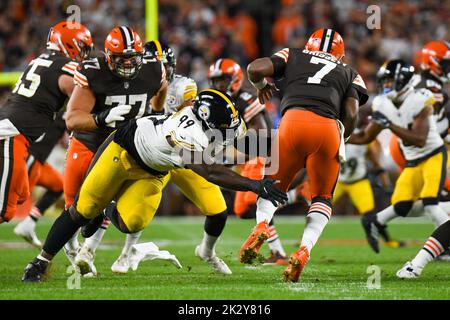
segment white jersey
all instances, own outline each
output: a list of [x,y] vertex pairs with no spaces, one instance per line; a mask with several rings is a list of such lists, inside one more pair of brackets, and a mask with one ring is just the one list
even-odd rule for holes
[[[191,154],[192,151],[198,154],[202,153],[203,160],[214,162],[212,155],[213,150],[223,149],[226,144],[233,141],[210,144],[210,139],[203,128],[202,123],[196,116],[191,107],[186,107],[181,110],[171,115],[161,116],[150,116],[138,119],[136,125],[133,144],[140,158],[145,165],[160,172],[165,172],[177,168],[181,168],[193,160],[182,156],[184,150],[190,151],[183,154]],[[237,130],[233,139],[243,137],[246,133],[246,128],[244,123],[241,119],[242,126]]]
[[[398,109],[386,95],[380,95],[374,98],[372,105],[373,111],[378,111],[385,115],[394,125],[410,130],[416,116],[421,112],[424,107],[431,106],[434,102],[433,93],[427,89],[410,89],[405,99]],[[405,145],[404,141],[400,138],[400,147],[407,161],[412,161],[421,159],[429,155],[443,145],[444,143],[437,129],[436,120],[436,116],[429,116],[429,130],[425,146],[423,147],[419,147],[412,145]]]
[[166,114],[176,112],[183,103],[187,101],[195,98],[197,94],[197,86],[194,80],[190,78],[179,75],[175,75],[173,80],[170,83],[168,87],[167,94],[164,106],[164,111]]
[[366,156],[368,149],[368,145],[345,144],[345,148],[346,156],[347,161],[342,165],[339,176],[338,181],[346,183],[350,183],[355,182],[364,178],[367,176],[367,165]]

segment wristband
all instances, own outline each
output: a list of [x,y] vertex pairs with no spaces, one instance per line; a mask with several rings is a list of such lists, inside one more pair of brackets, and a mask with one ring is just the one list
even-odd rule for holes
[[251,82],[254,87],[259,90],[263,89],[268,83],[266,79],[264,78],[258,82],[254,83],[255,82]]

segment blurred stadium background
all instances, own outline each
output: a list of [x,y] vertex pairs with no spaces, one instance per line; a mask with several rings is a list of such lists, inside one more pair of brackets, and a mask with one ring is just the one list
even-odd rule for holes
[[[365,10],[375,1],[361,0],[215,0],[192,1],[174,0],[82,0],[78,1],[56,0],[1,0],[0,8],[0,106],[5,102],[17,77],[30,61],[44,49],[49,28],[57,22],[67,18],[67,6],[78,5],[81,10],[81,20],[92,32],[97,53],[103,49],[103,42],[107,33],[116,25],[126,24],[131,26],[147,41],[151,40],[155,31],[150,25],[156,21],[148,21],[156,15],[153,8],[157,7],[159,39],[169,44],[175,50],[177,58],[177,72],[195,79],[200,89],[208,87],[207,70],[210,63],[221,57],[230,57],[238,61],[244,69],[250,61],[258,57],[268,55],[283,47],[303,47],[307,38],[314,29],[321,27],[333,27],[343,36],[346,46],[346,62],[356,68],[365,80],[371,95],[376,93],[375,73],[385,59],[402,58],[417,64],[420,58],[418,53],[423,44],[434,39],[450,40],[448,25],[450,18],[450,1],[427,0],[401,1],[377,0],[376,4],[381,8],[381,29],[369,30],[365,25],[369,15]],[[197,215],[197,210],[175,188],[168,186],[164,197],[171,201],[162,201],[159,215]],[[68,142],[63,140],[62,145],[53,152],[50,162],[62,171],[64,160],[64,144]],[[383,136],[380,141],[386,149],[383,162],[395,182],[396,171],[387,150],[387,137]],[[377,203],[382,208],[389,199],[389,191],[375,186]],[[335,215],[352,215],[355,211],[345,199],[336,208]],[[279,101],[275,97],[268,106],[275,125],[279,119],[278,108]],[[300,205],[295,208],[295,213],[302,214],[305,208]],[[42,192],[38,187],[36,193]]]

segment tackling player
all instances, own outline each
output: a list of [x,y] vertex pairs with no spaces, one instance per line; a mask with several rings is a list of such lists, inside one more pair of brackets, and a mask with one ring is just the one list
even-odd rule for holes
[[63,21],[51,28],[48,36],[47,51],[31,61],[16,84],[8,101],[0,110],[0,164],[2,178],[0,182],[0,223],[9,221],[13,217],[18,203],[23,203],[30,195],[26,161],[30,143],[41,139],[48,127],[52,126],[55,115],[64,105],[66,100],[72,93],[74,86],[73,77],[77,64],[88,57],[93,46],[91,35],[88,29],[79,23],[69,26],[69,22]]
[[[70,141],[67,153],[64,175],[64,187],[65,205],[68,209],[73,203],[95,153],[103,142],[116,128],[125,124],[128,120],[142,117],[151,113],[152,107],[158,108],[163,103],[167,88],[164,68],[159,61],[150,61],[143,58],[143,45],[141,39],[137,33],[127,26],[114,27],[104,41],[105,55],[83,62],[75,73],[74,77],[76,85],[73,95],[68,103],[66,121],[68,129],[74,131]],[[71,262],[75,264],[75,257],[79,248],[76,235],[64,247],[67,256]]]
[[[343,38],[333,29],[319,29],[312,34],[304,49],[294,48],[285,48],[271,56],[255,60],[248,67],[249,79],[258,90],[258,96],[261,103],[267,102],[276,90],[275,86],[267,81],[265,77],[284,78],[286,86],[281,104],[282,116],[275,147],[279,170],[269,178],[280,181],[277,187],[286,192],[294,176],[300,169],[305,167],[309,179],[312,198],[300,248],[290,256],[288,267],[284,270],[284,280],[297,282],[304,267],[309,259],[310,253],[331,216],[332,211],[331,204],[332,196],[339,173],[339,156],[344,157],[344,137],[349,137],[356,125],[358,107],[366,102],[368,98],[364,82],[359,74],[350,67],[342,62],[345,53]],[[257,224],[240,250],[240,262],[250,263],[257,255],[262,244],[270,236],[268,223],[278,208],[260,197],[257,202]]]
[[[240,65],[230,58],[217,59],[209,68],[208,75],[209,82],[213,88],[229,94],[232,98],[247,127],[256,131],[263,130],[269,131],[272,127],[270,119],[265,109],[265,105],[260,103],[258,99],[254,94],[247,90],[242,89],[242,85],[244,78]],[[249,218],[251,219],[255,218],[257,195],[252,192],[237,191],[234,203],[234,213],[239,217],[245,219]],[[270,226],[270,236],[268,240],[268,244],[271,251],[270,256],[265,262],[270,263],[287,264],[286,254],[283,248],[272,219],[269,224]],[[264,158],[260,157],[256,158],[246,162],[240,172],[242,176],[252,179],[259,179],[263,178],[264,164]]]
[[[222,148],[243,135],[240,116],[230,98],[221,92],[212,89],[208,89],[201,92],[196,99],[193,107],[187,107],[170,116],[150,116],[130,121],[109,137],[101,147],[94,160],[88,175],[84,181],[76,201],[56,220],[49,233],[43,250],[37,258],[27,265],[22,280],[36,282],[42,281],[49,262],[78,229],[100,214],[104,208],[110,204],[113,199],[117,199],[117,205],[114,210],[107,210],[106,213],[114,225],[123,232],[128,233],[138,232],[146,227],[152,219],[160,203],[164,176],[170,170],[184,167],[189,168],[209,181],[226,188],[245,191],[252,190],[269,201],[275,206],[288,200],[286,194],[274,187],[275,181],[267,179],[261,180],[252,180],[239,175],[222,165],[214,164],[214,159],[207,154],[209,146]],[[233,141],[228,140],[231,132],[234,137]]]
[[438,200],[445,179],[447,155],[443,141],[437,130],[436,119],[433,115],[434,96],[432,92],[426,89],[416,89],[410,84],[414,73],[414,68],[401,60],[392,60],[387,62],[379,69],[378,76],[383,85],[385,93],[376,97],[372,105],[373,112],[372,121],[363,132],[352,135],[349,142],[357,144],[365,144],[374,140],[383,129],[389,129],[401,139],[400,145],[406,160],[406,167],[401,173],[396,183],[390,206],[375,215],[367,215],[363,217],[363,224],[369,244],[375,252],[379,253],[378,235],[386,229],[387,222],[399,216],[407,216],[410,212],[414,201],[421,199],[425,212],[431,216],[436,225],[440,225],[449,219],[448,215],[438,206]]
[[57,115],[53,125],[47,130],[42,140],[31,144],[29,150],[29,155],[26,161],[28,170],[30,195],[36,185],[41,186],[47,189],[45,193],[31,210],[28,216],[14,228],[14,233],[19,236],[23,237],[25,240],[38,247],[42,245],[35,232],[36,223],[44,214],[47,209],[60,197],[63,192],[63,178],[61,173],[54,168],[46,161],[55,146],[64,134],[66,129],[65,121],[63,119],[64,112],[60,111]]

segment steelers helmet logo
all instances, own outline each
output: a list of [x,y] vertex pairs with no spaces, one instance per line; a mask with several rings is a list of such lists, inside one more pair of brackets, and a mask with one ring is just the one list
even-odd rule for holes
[[204,104],[200,106],[198,110],[198,114],[202,120],[207,121],[209,119],[210,115],[210,111],[209,107]]

